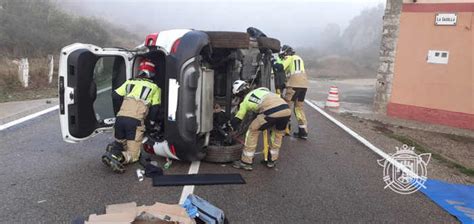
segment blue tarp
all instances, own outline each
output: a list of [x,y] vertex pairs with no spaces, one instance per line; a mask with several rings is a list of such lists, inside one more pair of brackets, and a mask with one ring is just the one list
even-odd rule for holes
[[421,192],[422,192],[433,201],[451,214],[456,217],[463,223],[474,223],[474,185],[453,184],[437,180],[429,179],[425,183],[426,188],[421,188]]

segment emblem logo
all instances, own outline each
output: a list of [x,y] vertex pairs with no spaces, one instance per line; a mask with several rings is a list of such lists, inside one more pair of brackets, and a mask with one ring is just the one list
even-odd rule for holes
[[412,176],[401,170],[401,169],[385,159],[382,159],[377,161],[379,165],[384,167],[383,174],[383,179],[386,185],[383,189],[389,188],[393,191],[400,194],[410,194],[418,191],[421,187],[426,188],[424,184],[427,179],[427,166],[429,162],[431,157],[431,153],[424,153],[419,155],[414,152],[415,147],[409,147],[408,145],[404,145],[400,148],[396,146],[396,153],[390,155],[392,159],[396,161],[401,164],[414,173],[418,175],[418,178]]

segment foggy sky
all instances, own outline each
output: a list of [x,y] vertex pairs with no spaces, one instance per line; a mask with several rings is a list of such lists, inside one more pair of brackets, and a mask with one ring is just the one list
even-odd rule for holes
[[161,30],[180,28],[191,28],[201,30],[244,31],[250,26],[259,28],[268,35],[280,39],[283,43],[295,46],[308,46],[315,45],[320,37],[322,29],[329,23],[339,24],[343,30],[352,18],[360,13],[363,9],[385,3],[385,0],[361,0],[301,1],[269,0],[253,1],[243,0],[239,1],[225,0],[176,1],[142,0],[65,0],[57,2],[69,11],[75,13],[103,18],[119,26],[143,36],[147,33],[157,32]]

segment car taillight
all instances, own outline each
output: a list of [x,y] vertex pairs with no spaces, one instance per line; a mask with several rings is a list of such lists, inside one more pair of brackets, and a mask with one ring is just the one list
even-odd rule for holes
[[152,146],[148,144],[143,144],[144,151],[150,154],[154,154],[154,150],[153,146]]
[[177,50],[180,43],[181,38],[180,38],[176,40],[173,44],[170,52],[171,54],[175,54]]

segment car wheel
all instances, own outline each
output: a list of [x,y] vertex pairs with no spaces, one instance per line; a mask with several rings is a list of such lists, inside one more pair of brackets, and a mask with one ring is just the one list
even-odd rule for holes
[[257,38],[257,40],[258,43],[260,48],[264,48],[272,50],[273,53],[278,53],[280,50],[280,41],[276,39],[272,38],[265,37],[261,37]]
[[184,161],[191,162],[196,161],[200,161],[204,159],[206,155],[206,149],[204,148],[195,153],[183,153],[182,155],[178,155],[179,159],[179,160]]
[[206,32],[206,33],[209,37],[211,46],[214,48],[249,48],[250,43],[249,39],[249,35],[247,33],[239,32],[217,32],[211,31],[213,32]]
[[240,159],[242,152],[243,144],[234,144],[236,145],[224,146],[212,145],[208,146],[207,150],[207,154],[205,158],[204,157],[204,161],[216,163],[226,163],[238,160]]

